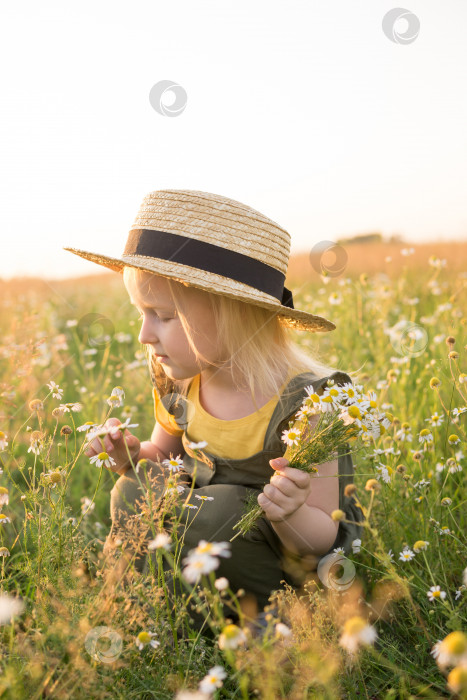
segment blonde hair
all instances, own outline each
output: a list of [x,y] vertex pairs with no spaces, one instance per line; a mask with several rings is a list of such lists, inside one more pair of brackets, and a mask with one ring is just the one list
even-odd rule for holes
[[[267,309],[219,294],[215,294],[166,278],[181,324],[185,331],[188,342],[198,361],[206,361],[196,347],[194,339],[194,330],[186,313],[187,303],[187,285],[192,293],[206,297],[206,302],[211,304],[217,332],[222,341],[223,350],[227,359],[213,364],[220,367],[228,363],[233,380],[238,389],[249,390],[255,405],[258,389],[264,395],[271,396],[279,392],[287,372],[294,371],[298,374],[309,370],[319,378],[339,370],[304,351],[292,339],[289,329],[280,323],[278,315]],[[144,345],[151,378],[161,396],[171,392],[186,395],[192,378],[181,380],[172,380],[165,373],[161,365],[156,362],[150,346]],[[141,287],[146,281],[149,289],[153,273],[136,268],[125,266],[123,272],[124,284],[130,281]]]

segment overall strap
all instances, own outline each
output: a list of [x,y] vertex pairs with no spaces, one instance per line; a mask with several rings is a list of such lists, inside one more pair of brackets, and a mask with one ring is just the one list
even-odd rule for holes
[[337,384],[353,383],[350,376],[344,372],[340,371],[336,371],[329,375],[322,377],[317,377],[312,371],[307,371],[299,374],[292,378],[285,389],[276,405],[267,429],[263,445],[263,450],[279,452],[280,454],[284,454],[286,450],[286,445],[281,439],[282,431],[287,428],[290,421],[293,420],[296,413],[299,409],[306,395],[305,388],[311,385],[315,393],[321,394],[325,387],[328,379],[332,379]]

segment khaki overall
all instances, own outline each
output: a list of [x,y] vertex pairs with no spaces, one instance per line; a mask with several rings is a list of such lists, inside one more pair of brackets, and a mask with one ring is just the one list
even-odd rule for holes
[[[281,439],[282,432],[294,418],[306,395],[303,389],[311,384],[319,394],[330,377],[338,384],[352,382],[348,375],[340,371],[319,379],[310,372],[301,373],[290,381],[283,392],[273,412],[266,432],[262,451],[243,459],[225,459],[210,454],[205,450],[200,450],[196,463],[195,486],[190,500],[198,509],[182,508],[181,526],[189,525],[185,532],[182,558],[203,539],[209,541],[228,541],[238,532],[232,527],[241,517],[246,497],[252,489],[258,494],[269,481],[274,472],[269,463],[270,459],[284,455],[287,446]],[[258,527],[244,536],[238,536],[231,544],[231,558],[221,558],[215,577],[225,576],[229,580],[231,589],[235,592],[242,587],[255,600],[259,611],[264,608],[272,591],[282,588],[282,579],[297,589],[311,571],[315,571],[320,558],[326,555],[299,557],[285,551],[269,520],[264,516],[257,521]],[[132,471],[118,479],[111,493],[112,532],[119,522],[124,529],[125,519],[136,510],[128,506],[141,496],[141,490]],[[353,463],[350,455],[344,455],[348,450],[341,449],[338,453],[339,508],[346,512],[348,520],[361,522],[363,515],[353,498],[344,496],[345,486],[353,482]],[[351,541],[361,537],[363,529],[360,525],[341,522],[334,542],[326,554],[341,546],[347,554],[351,552]],[[185,450],[183,461],[187,481],[190,486],[195,465],[194,453],[188,445],[190,437],[185,430],[182,440]],[[147,572],[147,557],[135,565]],[[194,495],[214,497],[213,501],[200,501]],[[181,497],[182,502],[186,499],[187,490]]]

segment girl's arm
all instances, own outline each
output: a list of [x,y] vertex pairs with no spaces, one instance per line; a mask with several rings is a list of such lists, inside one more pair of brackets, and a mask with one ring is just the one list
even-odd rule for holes
[[[311,474],[289,467],[288,447],[285,456],[269,462],[276,472],[264,489],[258,500],[285,548],[295,554],[321,556],[329,550],[336,538],[339,524],[331,519],[331,513],[339,508],[338,460],[336,451],[331,461],[318,465],[318,475]],[[310,421],[304,434],[304,439],[312,439],[319,416],[313,416]]]

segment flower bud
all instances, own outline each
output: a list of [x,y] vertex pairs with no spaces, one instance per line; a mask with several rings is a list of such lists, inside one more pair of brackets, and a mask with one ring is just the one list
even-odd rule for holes
[[347,484],[344,490],[344,494],[346,497],[350,497],[354,495],[357,491],[357,488],[355,484],[351,483],[352,484]]
[[345,512],[339,509],[335,509],[337,510],[332,511],[331,516],[332,520],[335,521],[340,521],[344,519],[346,515]]

